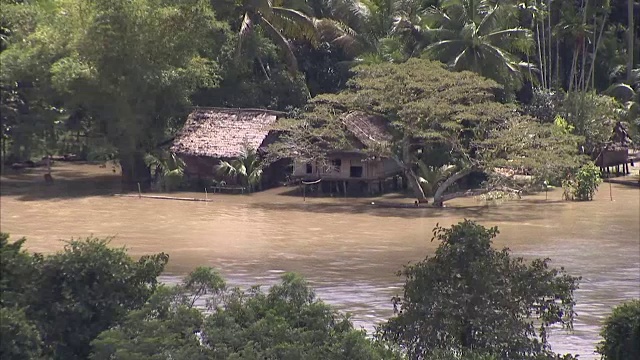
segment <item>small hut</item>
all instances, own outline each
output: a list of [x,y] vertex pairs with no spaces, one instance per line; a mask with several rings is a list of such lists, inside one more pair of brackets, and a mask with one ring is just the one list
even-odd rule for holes
[[368,151],[376,147],[386,147],[391,140],[391,135],[388,130],[384,118],[359,112],[353,112],[341,119],[351,144],[350,149],[330,151],[325,162],[313,161],[309,162],[294,159],[294,165],[293,178],[308,182],[322,181],[324,190],[330,192],[334,189],[341,191],[353,193],[376,193],[384,191],[385,180],[392,178],[402,173],[400,166],[392,159],[384,157],[372,157],[368,155]]
[[[190,179],[210,180],[216,177],[216,166],[223,160],[231,160],[238,157],[247,147],[260,152],[277,139],[278,133],[272,129],[277,119],[283,113],[262,109],[240,109],[200,107],[192,111],[188,117],[184,126],[175,138],[171,150],[179,156],[186,164],[185,173]],[[275,181],[272,175],[278,172],[266,168],[263,177],[263,186]]]
[[595,164],[600,167],[601,171],[604,173],[610,174],[611,168],[615,167],[616,174],[629,174],[629,163],[633,162],[629,158],[629,147],[631,144],[631,138],[626,124],[622,122],[617,122],[614,128],[612,136],[609,142],[602,145],[595,159]]

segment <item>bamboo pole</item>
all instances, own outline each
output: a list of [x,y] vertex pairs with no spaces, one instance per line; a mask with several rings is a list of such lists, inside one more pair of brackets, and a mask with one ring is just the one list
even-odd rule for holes
[[123,197],[129,197],[144,198],[151,199],[174,200],[185,201],[202,202],[211,202],[215,201],[211,199],[193,198],[174,197],[157,195],[125,194],[115,194],[112,196]]
[[611,181],[609,181],[610,198],[610,201],[613,201],[612,196],[612,188]]

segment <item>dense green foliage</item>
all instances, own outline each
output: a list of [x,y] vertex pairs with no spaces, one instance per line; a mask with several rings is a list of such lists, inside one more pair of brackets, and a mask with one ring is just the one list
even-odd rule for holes
[[167,136],[166,131],[189,103],[189,96],[199,87],[215,86],[219,80],[218,65],[206,54],[225,41],[218,35],[226,27],[215,20],[215,16],[207,2],[201,0],[170,2],[150,0],[98,2],[66,1],[51,3],[52,9],[41,15],[35,29],[21,42],[1,53],[3,82],[29,82],[31,86],[47,92],[41,95],[51,97],[64,104],[66,110],[75,116],[75,121],[94,130],[94,136],[99,134],[117,149],[123,172],[123,181],[149,183],[149,175],[143,160],[144,154]]
[[603,328],[601,334],[604,340],[599,344],[598,351],[602,356],[602,360],[628,360],[640,358],[640,300],[636,299],[622,304],[614,308],[612,313],[606,320]]
[[5,359],[38,359],[42,358],[42,342],[40,338],[40,334],[34,322],[28,320],[23,309],[18,308],[0,307],[0,358]]
[[[300,359],[389,359],[414,358],[474,360],[521,359],[575,359],[570,355],[555,355],[548,345],[549,327],[558,325],[571,330],[575,314],[573,293],[580,279],[549,266],[550,259],[535,259],[529,263],[511,256],[508,249],[494,250],[491,245],[498,228],[486,228],[467,220],[449,228],[435,227],[433,239],[441,242],[434,255],[399,272],[406,278],[403,295],[392,300],[399,313],[379,327],[375,338],[368,338],[363,330],[355,330],[348,315],[340,314],[318,299],[306,281],[294,274],[286,274],[266,292],[256,286],[245,290],[229,288],[219,273],[211,268],[198,267],[175,286],[157,285],[157,278],[168,260],[166,255],[143,256],[136,262],[122,249],[109,248],[107,240],[70,241],[62,252],[47,256],[32,255],[21,249],[24,239],[11,243],[5,233],[0,238],[2,301],[0,308],[0,355],[4,359]],[[619,306],[607,320],[602,332],[603,340],[598,349],[605,359],[636,359],[640,311],[636,300]]]
[[[40,344],[37,340],[39,333],[42,340],[42,350],[45,358],[62,359],[85,359],[89,353],[91,341],[100,333],[112,326],[125,316],[130,310],[141,307],[154,292],[158,277],[168,260],[168,256],[164,254],[145,256],[136,261],[130,258],[123,249],[109,248],[107,240],[89,239],[82,241],[73,240],[66,245],[64,251],[48,256],[30,255],[21,250],[22,240],[9,244],[7,235],[3,233],[0,245],[0,253],[2,257],[2,314],[7,320],[8,331],[16,333],[15,343],[29,345],[29,351],[37,352]],[[8,347],[12,346],[11,342],[6,342]],[[10,348],[6,351],[17,351]]]
[[398,344],[407,351],[410,358],[429,358],[434,351],[443,351],[452,354],[495,356],[501,359],[533,359],[551,354],[548,342],[548,328],[556,323],[571,330],[575,314],[573,293],[580,279],[570,276],[562,269],[550,268],[549,259],[537,259],[528,264],[521,258],[512,258],[507,248],[499,251],[491,247],[492,240],[498,233],[497,228],[486,228],[468,220],[448,228],[438,227],[434,229],[434,239],[441,242],[433,256],[413,265],[407,266],[400,274],[406,278],[403,296],[393,299],[398,314],[380,328],[380,337]]
[[[470,70],[497,81],[504,89],[504,98],[531,102],[531,89],[569,93],[567,104],[574,107],[556,111],[576,127],[575,134],[583,137],[587,154],[604,138],[617,110],[638,134],[639,116],[637,102],[640,35],[632,19],[640,15],[640,4],[633,0],[569,2],[497,0],[361,1],[290,0],[284,1],[203,0],[173,1],[142,0],[109,2],[70,0],[58,1],[1,0],[0,25],[0,76],[3,162],[23,161],[46,154],[72,152],[89,159],[116,158],[123,164],[123,181],[148,184],[152,176],[143,158],[171,137],[182,123],[189,106],[267,107],[281,110],[304,107],[310,96],[343,90],[352,74],[349,70],[354,64],[382,64],[420,57],[442,60],[453,71]],[[625,106],[608,105],[604,114],[584,115],[597,105],[588,91],[608,92]],[[463,93],[468,90],[454,86],[454,90]]]
[[253,191],[259,188],[263,172],[263,165],[258,153],[255,149],[252,149],[246,145],[241,154],[236,159],[229,161],[220,161],[219,165],[217,165],[217,173],[226,183],[237,184],[247,188],[248,191]]
[[[199,359],[390,359],[399,357],[383,347],[364,337],[364,332],[355,330],[347,317],[335,313],[331,308],[315,298],[314,294],[304,280],[292,274],[285,275],[280,284],[274,285],[266,294],[256,287],[246,291],[235,289],[225,289],[223,280],[212,269],[200,268],[185,279],[183,285],[171,289],[161,288],[141,310],[132,311],[121,325],[103,333],[94,342],[93,359],[154,359],[158,358]],[[204,279],[196,289],[209,289],[208,306],[212,313],[204,315],[193,307],[195,299],[205,294],[201,292],[194,297],[193,276]]]
[[584,165],[578,170],[576,174],[571,176],[567,179],[563,180],[562,184],[564,191],[564,198],[568,200],[587,201],[593,200],[596,191],[602,180],[600,176],[600,170],[592,163]]
[[434,202],[439,205],[461,193],[445,194],[448,188],[474,171],[482,171],[491,176],[485,190],[501,189],[511,185],[511,179],[495,170],[502,168],[524,171],[538,179],[545,179],[554,174],[566,172],[578,164],[577,151],[578,138],[558,129],[552,124],[543,124],[528,116],[521,114],[516,107],[497,101],[502,89],[498,84],[471,72],[449,72],[442,64],[426,60],[411,59],[404,63],[357,66],[348,88],[336,94],[317,96],[302,116],[291,121],[286,129],[291,133],[284,137],[283,143],[272,147],[272,151],[283,151],[283,156],[292,155],[304,159],[319,159],[332,150],[348,149],[352,147],[341,123],[342,117],[354,110],[383,117],[393,134],[393,141],[367,149],[371,156],[386,156],[395,160],[402,168],[416,197],[422,200],[425,196],[416,173],[416,154],[420,149],[423,164],[428,167],[452,166],[434,192]]

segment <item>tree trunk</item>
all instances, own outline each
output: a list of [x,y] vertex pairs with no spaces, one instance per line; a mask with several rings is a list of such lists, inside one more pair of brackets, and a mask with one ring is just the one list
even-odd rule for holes
[[627,71],[627,81],[631,82],[632,76],[633,65],[634,43],[635,30],[634,27],[634,0],[627,0],[628,10],[627,8],[628,16],[628,48]]
[[586,50],[587,52],[586,41],[587,37],[585,36],[582,41],[582,51],[581,49],[582,55],[581,71],[580,76],[579,85],[576,90],[582,91],[586,91],[585,80],[585,70],[587,57]]
[[140,152],[132,152],[134,153],[122,154],[120,158],[120,163],[122,171],[122,179],[121,179],[123,191],[130,190],[137,190],[139,183],[142,190],[148,190],[151,185],[151,174],[150,169],[144,161],[144,153]]
[[560,88],[561,81],[560,78],[560,44],[559,46],[560,41],[556,38],[556,49],[555,70],[555,79],[553,83],[554,83],[555,87]]
[[551,0],[547,0],[547,11],[548,27],[547,32],[548,30],[548,62],[547,66],[548,78],[547,83],[549,91],[552,86],[552,36],[551,13]]
[[398,159],[397,157],[393,157],[394,161],[402,168],[407,181],[407,184],[411,189],[419,204],[427,202],[427,198],[411,165],[412,163],[411,153],[409,147],[409,143],[408,139],[403,139],[402,152],[402,159]]
[[[545,65],[543,61],[542,49],[545,45],[541,43],[540,29],[538,17],[536,15],[535,23],[535,27],[536,39],[538,54],[538,60],[540,68],[541,76],[541,84],[544,89],[547,89],[545,82],[546,77],[545,72],[546,74],[546,69]],[[537,1],[536,4],[537,7]]]
[[449,187],[459,180],[471,173],[474,169],[472,167],[468,167],[461,170],[455,173],[444,181],[438,188],[434,196],[434,206],[442,206],[445,199],[444,193],[448,187]]
[[605,25],[608,19],[608,15],[606,13],[603,18],[599,33],[597,38],[594,44],[593,56],[591,60],[591,65],[589,73],[587,80],[587,89],[589,84],[590,82],[593,90],[595,90],[595,74],[594,76],[595,70],[596,56],[600,45]]
[[580,47],[576,45],[576,46],[574,50],[571,69],[569,79],[568,93],[572,91],[574,87],[574,80],[577,64],[577,60],[579,48]]

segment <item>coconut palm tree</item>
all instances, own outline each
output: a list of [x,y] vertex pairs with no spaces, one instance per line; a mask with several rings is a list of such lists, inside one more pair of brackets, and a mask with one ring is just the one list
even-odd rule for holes
[[433,41],[426,48],[426,52],[430,57],[445,62],[454,70],[470,70],[504,84],[513,84],[513,80],[519,80],[526,70],[532,69],[533,65],[522,61],[515,55],[515,51],[524,51],[530,48],[533,43],[531,31],[517,26],[516,9],[515,2],[500,0],[444,0],[439,7],[429,7],[423,13],[424,25],[419,29],[423,34],[424,38]]
[[316,38],[316,30],[313,19],[308,15],[309,9],[304,0],[283,1],[285,0],[243,0],[242,5],[243,16],[238,36],[237,52],[237,56],[241,56],[243,49],[243,45],[246,41],[254,32],[257,26],[263,31],[283,53],[287,66],[291,72],[297,71],[297,62],[292,49],[289,39],[300,38],[312,40]]
[[229,178],[239,184],[248,187],[249,191],[253,191],[259,187],[263,172],[263,165],[256,150],[247,146],[246,145],[242,152],[236,159],[229,161],[220,161],[220,164],[216,166],[218,175]]

